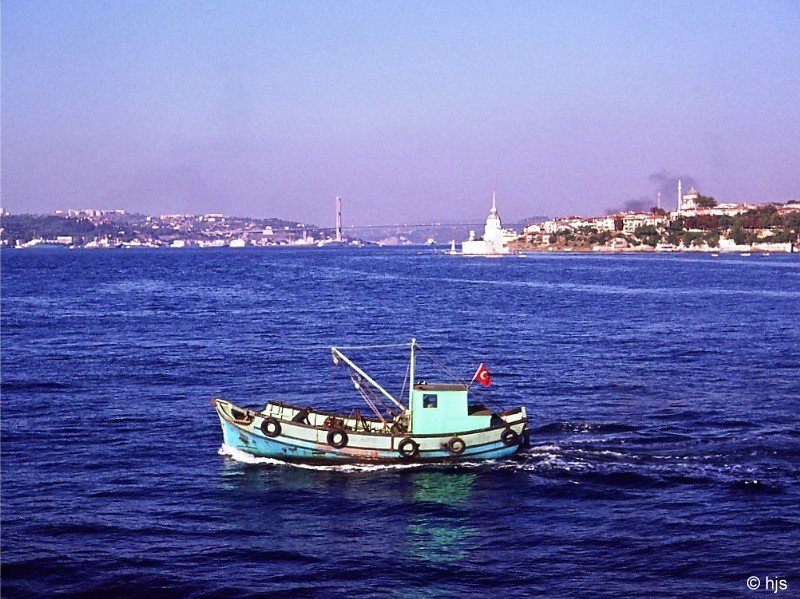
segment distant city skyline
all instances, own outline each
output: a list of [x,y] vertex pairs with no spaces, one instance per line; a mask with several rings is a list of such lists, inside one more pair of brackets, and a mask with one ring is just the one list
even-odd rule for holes
[[659,191],[665,208],[674,210],[677,178],[724,202],[787,202],[800,196],[800,4],[794,2],[604,2],[285,3],[281,2],[4,2],[2,14],[2,207],[14,213],[76,208],[118,208],[150,214],[205,213],[282,218],[327,226],[335,221],[335,196],[343,197],[343,224],[419,222],[481,222],[490,206],[493,186],[502,220],[512,223],[532,215],[597,215],[631,206],[655,205]]

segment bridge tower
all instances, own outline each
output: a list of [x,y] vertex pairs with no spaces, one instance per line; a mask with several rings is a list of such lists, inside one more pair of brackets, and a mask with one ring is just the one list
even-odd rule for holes
[[342,241],[342,231],[341,208],[342,203],[341,198],[337,196],[336,199],[336,216],[335,235],[335,239],[338,243]]

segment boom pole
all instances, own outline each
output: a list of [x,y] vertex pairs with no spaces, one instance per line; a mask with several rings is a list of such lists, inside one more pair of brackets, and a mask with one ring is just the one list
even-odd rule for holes
[[[332,357],[334,364],[338,364],[339,360],[341,360],[372,385],[376,389],[388,399],[397,407],[404,412],[407,408],[371,377],[367,374],[335,347],[331,348]],[[413,351],[413,342],[412,340],[412,353]]]

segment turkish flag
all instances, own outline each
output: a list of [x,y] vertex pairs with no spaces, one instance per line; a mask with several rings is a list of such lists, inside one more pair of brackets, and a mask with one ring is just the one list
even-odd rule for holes
[[481,363],[478,368],[473,378],[473,381],[477,380],[479,382],[484,386],[487,387],[491,384],[491,379],[490,374],[484,363]]

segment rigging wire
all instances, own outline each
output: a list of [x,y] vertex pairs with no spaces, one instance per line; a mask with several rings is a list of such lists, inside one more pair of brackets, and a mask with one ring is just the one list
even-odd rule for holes
[[[410,372],[411,366],[410,360],[407,365],[402,386],[401,391],[398,397],[399,397],[401,401],[405,394],[406,388],[406,384],[408,380]],[[413,385],[413,380],[412,383]]]
[[386,419],[375,405],[378,404],[385,410],[388,415],[389,419],[393,419],[395,416],[393,409],[386,403],[381,395],[375,392],[370,383],[350,367],[345,366],[348,372],[348,376],[353,382],[356,389],[367,404],[378,417],[385,425]]
[[457,381],[467,386],[468,386],[466,382],[459,376],[454,373],[448,368],[434,355],[427,351],[418,344],[415,346],[428,358],[439,366],[452,380]]
[[381,413],[375,405],[367,395],[365,391],[362,387],[361,382],[353,378],[353,382],[357,384],[356,388],[359,393],[364,401],[381,421],[385,425],[387,424],[385,419]]
[[338,349],[352,350],[355,349],[372,349],[395,348],[401,348],[410,347],[410,343],[403,343],[401,344],[387,344],[369,345],[347,346],[334,346]]

